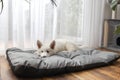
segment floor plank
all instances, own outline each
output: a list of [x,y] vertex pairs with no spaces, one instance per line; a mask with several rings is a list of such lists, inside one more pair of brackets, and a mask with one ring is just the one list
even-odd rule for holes
[[18,80],[16,77],[16,75],[15,77],[11,70],[7,61],[5,57],[1,57],[1,79],[4,80]]

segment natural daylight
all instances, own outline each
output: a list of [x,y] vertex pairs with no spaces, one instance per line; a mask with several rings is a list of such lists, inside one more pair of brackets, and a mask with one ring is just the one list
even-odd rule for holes
[[120,0],[0,0],[0,80],[120,80]]

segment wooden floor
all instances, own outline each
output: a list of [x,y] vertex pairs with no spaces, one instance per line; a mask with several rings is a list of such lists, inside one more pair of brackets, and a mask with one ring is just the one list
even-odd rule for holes
[[14,75],[11,70],[7,61],[5,57],[1,56],[0,59],[0,80],[120,80],[120,59],[112,65],[110,66],[102,67],[89,70],[82,71],[73,73],[66,74],[57,76],[44,78],[30,79],[22,79],[18,78],[15,76]]

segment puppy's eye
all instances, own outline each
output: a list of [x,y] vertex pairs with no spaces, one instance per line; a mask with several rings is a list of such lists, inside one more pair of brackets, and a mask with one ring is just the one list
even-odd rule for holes
[[49,53],[48,49],[46,52]]
[[42,51],[41,51],[42,53],[44,52]]

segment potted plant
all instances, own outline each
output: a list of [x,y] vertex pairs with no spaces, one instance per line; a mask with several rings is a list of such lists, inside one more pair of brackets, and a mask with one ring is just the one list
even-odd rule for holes
[[118,4],[120,4],[120,0],[108,0],[110,4],[110,8],[111,7],[114,12]]
[[112,8],[112,19],[116,19],[115,18],[116,12],[115,14],[117,6],[119,3],[120,5],[120,0],[108,0],[109,3],[111,8]]

